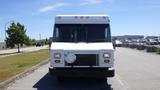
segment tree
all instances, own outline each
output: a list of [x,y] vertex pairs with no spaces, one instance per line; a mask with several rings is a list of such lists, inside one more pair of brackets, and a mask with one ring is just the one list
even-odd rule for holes
[[46,37],[45,41],[45,45],[48,45],[49,43],[49,41]]
[[14,22],[10,24],[12,25],[6,30],[8,38],[7,36],[7,38],[6,42],[8,47],[9,47],[13,48],[15,44],[16,46],[17,44],[18,49],[18,53],[20,53],[20,45],[23,46],[21,45],[29,43],[29,38],[26,34],[26,30],[24,25],[20,24],[19,22],[17,23]]
[[49,40],[49,47],[51,47],[52,39],[52,37],[50,37]]
[[30,39],[29,43],[30,41],[30,45],[36,45],[37,41],[34,39]]

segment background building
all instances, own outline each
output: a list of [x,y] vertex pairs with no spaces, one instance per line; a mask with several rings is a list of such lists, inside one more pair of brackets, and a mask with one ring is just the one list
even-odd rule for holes
[[5,48],[6,48],[6,46],[5,42],[0,42],[0,49]]

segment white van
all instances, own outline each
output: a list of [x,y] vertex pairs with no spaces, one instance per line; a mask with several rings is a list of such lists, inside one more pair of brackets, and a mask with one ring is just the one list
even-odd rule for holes
[[53,34],[53,40],[51,46],[51,58],[49,70],[50,74],[59,77],[109,77],[113,77],[114,75],[114,67],[113,69],[114,63],[114,50],[113,45],[111,41],[110,23],[109,17],[106,15],[57,15],[55,18],[55,22]]

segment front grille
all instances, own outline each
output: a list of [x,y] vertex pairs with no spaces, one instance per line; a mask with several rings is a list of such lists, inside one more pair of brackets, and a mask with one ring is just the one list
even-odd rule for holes
[[98,55],[96,54],[75,54],[76,56],[76,61],[75,62],[70,64],[66,62],[64,63],[68,66],[94,66],[98,65]]

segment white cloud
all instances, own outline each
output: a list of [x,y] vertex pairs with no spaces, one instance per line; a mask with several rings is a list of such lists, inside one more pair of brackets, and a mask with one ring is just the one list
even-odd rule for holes
[[102,0],[86,0],[79,5],[93,5],[102,3]]
[[40,9],[39,8],[39,12],[45,12],[53,10],[57,8],[62,7],[66,4],[63,3],[56,3],[58,4],[49,5],[44,7]]
[[111,3],[115,0],[85,0],[81,3],[79,4],[83,6],[90,5],[94,5],[104,3],[108,2],[106,3]]

